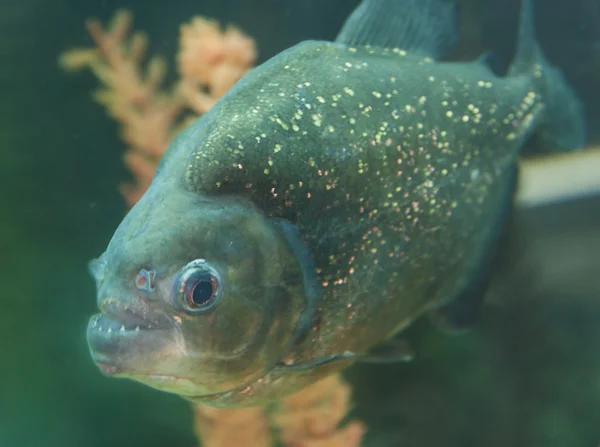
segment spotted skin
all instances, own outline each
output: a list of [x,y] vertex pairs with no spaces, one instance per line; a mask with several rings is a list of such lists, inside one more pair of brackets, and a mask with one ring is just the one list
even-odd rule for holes
[[396,295],[412,296],[391,306],[414,311],[449,297],[456,281],[443,288],[439,278],[460,268],[480,244],[477,235],[495,213],[495,201],[507,187],[502,181],[543,105],[540,98],[524,80],[499,80],[483,66],[436,63],[395,50],[341,48],[335,44],[310,42],[288,51],[242,82],[206,121],[209,133],[187,157],[185,176],[187,188],[200,194],[245,196],[271,217],[282,217],[297,225],[315,257],[319,282],[324,289],[323,306],[346,307],[358,304],[366,293],[371,307],[385,306]]
[[[207,115],[186,131],[171,149],[160,175],[182,177],[188,190],[201,195],[245,198],[270,218],[283,218],[296,225],[313,255],[323,293],[309,337],[284,356],[288,364],[347,351],[361,352],[398,331],[424,312],[447,303],[468,283],[477,263],[495,236],[493,227],[504,211],[505,197],[513,189],[512,176],[518,151],[545,105],[530,76],[498,78],[482,64],[441,63],[397,49],[355,48],[328,42],[305,42],[279,55],[249,74]],[[322,374],[314,371],[309,377],[292,381],[313,381]],[[341,365],[322,368],[324,374]]]

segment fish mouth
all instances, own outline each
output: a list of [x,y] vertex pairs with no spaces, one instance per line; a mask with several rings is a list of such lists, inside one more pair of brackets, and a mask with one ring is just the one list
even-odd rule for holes
[[128,359],[136,348],[140,349],[152,342],[157,344],[161,337],[160,332],[173,328],[173,323],[169,317],[163,314],[150,311],[144,303],[124,304],[115,299],[107,298],[101,302],[101,312],[92,316],[89,321],[86,334],[89,348],[94,361],[104,374],[111,375],[119,375],[128,369],[125,365],[129,363]]
[[101,301],[101,313],[94,315],[90,320],[90,327],[100,332],[110,333],[115,332],[123,333],[130,332],[139,332],[142,330],[150,330],[165,329],[173,326],[172,321],[166,315],[159,313],[150,311],[146,305],[143,305],[141,301],[134,304],[123,304],[118,300],[111,298],[107,298]]
[[110,314],[100,313],[94,315],[91,317],[87,328],[97,333],[113,334],[137,333],[143,330],[147,330],[158,329],[158,326],[153,327],[151,322],[137,316],[130,315],[124,316],[117,316]]

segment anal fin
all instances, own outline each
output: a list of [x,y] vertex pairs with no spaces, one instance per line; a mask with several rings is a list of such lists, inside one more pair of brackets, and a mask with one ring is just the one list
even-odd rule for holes
[[497,216],[489,235],[487,243],[484,247],[479,258],[473,263],[474,267],[470,273],[470,278],[463,288],[451,302],[445,306],[431,312],[430,316],[433,322],[438,328],[447,333],[455,333],[465,331],[477,323],[482,303],[494,276],[499,257],[507,239],[511,221],[518,176],[518,167],[514,166],[507,175],[507,184]]

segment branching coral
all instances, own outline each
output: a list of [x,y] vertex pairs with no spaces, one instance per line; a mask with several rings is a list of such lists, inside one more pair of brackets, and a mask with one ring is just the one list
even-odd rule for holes
[[358,421],[351,421],[340,429],[340,424],[350,408],[350,388],[338,374],[324,379],[304,389],[266,410],[253,408],[236,410],[225,410],[199,406],[195,406],[195,424],[197,434],[205,447],[221,447],[240,446],[267,447],[272,445],[273,434],[277,434],[280,442],[289,447],[358,447],[365,431],[364,424]]
[[274,425],[278,429],[281,441],[287,446],[292,447],[358,447],[365,431],[364,425],[358,421],[351,421],[343,427],[339,428],[340,423],[346,415],[350,404],[350,388],[338,374],[324,379],[309,387],[283,400],[276,408],[272,415]]
[[195,431],[203,447],[230,447],[237,446],[270,447],[273,443],[273,439],[267,418],[262,408],[228,409],[219,409],[203,406],[194,406]]
[[58,63],[66,70],[71,71],[89,68],[103,84],[102,88],[94,93],[94,97],[121,126],[121,136],[130,149],[125,153],[125,163],[132,172],[136,183],[122,185],[121,190],[128,204],[133,205],[149,186],[156,166],[172,139],[189,122],[209,110],[216,101],[253,66],[257,56],[255,42],[232,25],[223,31],[217,22],[199,17],[193,18],[190,23],[182,25],[180,36],[180,51],[177,59],[180,80],[169,89],[162,89],[167,71],[165,60],[155,56],[144,66],[148,43],[148,37],[139,31],[131,34],[132,16],[129,11],[118,11],[106,30],[98,20],[88,20],[87,28],[95,44],[96,48],[72,49],[62,54]]

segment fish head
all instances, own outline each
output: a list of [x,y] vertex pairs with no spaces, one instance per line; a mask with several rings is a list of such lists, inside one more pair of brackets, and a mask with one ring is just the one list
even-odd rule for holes
[[275,365],[293,340],[297,325],[305,309],[302,267],[278,231],[265,216],[248,202],[225,197],[205,197],[168,182],[155,181],[143,197],[130,211],[116,231],[105,252],[90,264],[90,270],[97,283],[97,299],[100,312],[89,320],[87,338],[93,359],[105,374],[133,379],[155,388],[184,396],[210,396],[243,386],[259,379]]

